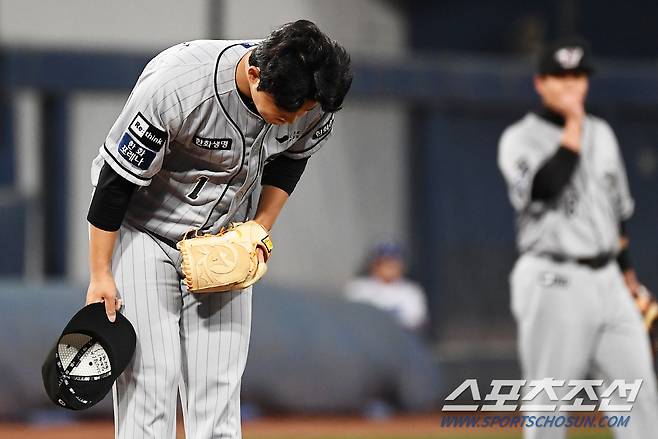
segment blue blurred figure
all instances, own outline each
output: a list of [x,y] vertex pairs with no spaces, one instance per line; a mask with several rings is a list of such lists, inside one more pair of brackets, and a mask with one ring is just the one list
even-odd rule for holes
[[377,244],[370,254],[367,263],[366,274],[351,281],[347,285],[345,291],[346,298],[351,301],[370,305],[392,314],[397,321],[403,328],[415,332],[420,332],[427,322],[428,317],[426,299],[424,292],[418,284],[405,278],[404,252],[399,244],[388,242]]

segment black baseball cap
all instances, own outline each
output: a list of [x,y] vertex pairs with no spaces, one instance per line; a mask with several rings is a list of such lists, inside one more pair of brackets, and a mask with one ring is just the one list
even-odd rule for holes
[[105,397],[118,377],[128,365],[134,354],[136,342],[136,335],[133,327],[126,317],[117,312],[115,323],[109,321],[103,303],[95,303],[86,306],[75,314],[69,322],[53,347],[48,354],[42,368],[42,376],[45,389],[50,399],[59,406],[74,410],[82,410],[93,406]]
[[541,75],[562,75],[572,73],[582,73],[590,75],[594,72],[589,44],[584,39],[577,37],[570,37],[561,39],[546,46],[541,52],[538,60],[537,73]]

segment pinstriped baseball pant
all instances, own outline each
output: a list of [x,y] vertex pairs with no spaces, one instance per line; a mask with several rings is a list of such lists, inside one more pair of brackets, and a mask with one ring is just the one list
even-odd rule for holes
[[251,289],[228,293],[210,294],[189,294],[181,280],[179,252],[149,235],[124,224],[119,232],[113,256],[112,267],[119,294],[123,301],[122,313],[131,321],[137,334],[137,346],[132,362],[116,382],[113,391],[114,402],[115,434],[117,439],[174,439],[176,435],[176,418],[177,394],[180,396],[187,439],[240,438],[240,384],[246,362],[251,324]]

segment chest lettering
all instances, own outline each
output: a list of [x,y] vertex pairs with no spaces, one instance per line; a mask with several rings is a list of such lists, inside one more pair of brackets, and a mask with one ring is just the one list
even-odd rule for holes
[[331,132],[333,126],[334,120],[332,116],[326,123],[315,132],[312,136],[313,140],[317,140],[327,135]]
[[198,147],[209,150],[230,150],[233,142],[231,138],[206,138],[198,136],[193,137],[193,144]]

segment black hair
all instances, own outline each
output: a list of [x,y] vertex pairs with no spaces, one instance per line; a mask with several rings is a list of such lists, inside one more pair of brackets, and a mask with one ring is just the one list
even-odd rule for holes
[[271,94],[277,106],[288,112],[297,112],[307,100],[317,101],[324,112],[335,112],[340,110],[345,96],[351,86],[352,76],[350,57],[344,48],[321,32],[313,22],[306,20],[299,20],[284,25],[273,32],[254,49],[249,58],[249,65],[260,68],[260,81],[257,89]]

